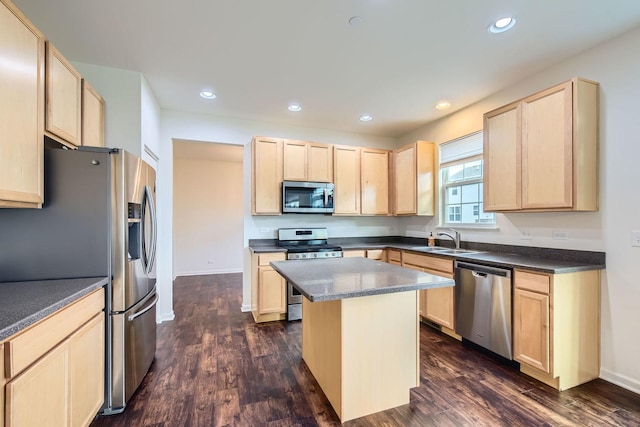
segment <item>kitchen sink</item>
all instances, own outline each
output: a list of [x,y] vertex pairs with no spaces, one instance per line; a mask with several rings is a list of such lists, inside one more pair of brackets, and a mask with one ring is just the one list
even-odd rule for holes
[[445,247],[429,246],[421,246],[419,247],[412,247],[411,250],[419,251],[424,252],[438,252],[441,251],[450,249]]
[[441,254],[452,255],[461,254],[465,254],[480,253],[481,251],[474,250],[460,249],[456,249],[443,247],[431,246],[421,246],[419,247],[415,247],[411,248],[411,250]]

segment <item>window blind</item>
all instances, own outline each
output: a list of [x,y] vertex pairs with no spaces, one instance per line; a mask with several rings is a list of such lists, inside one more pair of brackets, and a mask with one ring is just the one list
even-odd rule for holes
[[455,162],[461,159],[466,159],[475,156],[483,155],[483,132],[479,131],[474,133],[458,138],[442,144],[439,146],[440,152],[440,164],[443,165],[449,163]]

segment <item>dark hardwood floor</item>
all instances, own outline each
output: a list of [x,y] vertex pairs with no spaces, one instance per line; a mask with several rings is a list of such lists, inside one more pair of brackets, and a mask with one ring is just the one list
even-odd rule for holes
[[[241,313],[242,274],[178,277],[174,289],[174,307],[176,320],[159,325],[156,359],[144,381],[123,414],[95,419],[91,427],[110,426],[327,426],[340,425],[338,418],[301,359],[301,322],[278,322],[255,324],[250,313]],[[640,426],[640,396],[601,380],[597,380],[561,393],[520,373],[515,369],[422,324],[421,331],[421,386],[412,390],[410,404],[345,423],[345,426]]]

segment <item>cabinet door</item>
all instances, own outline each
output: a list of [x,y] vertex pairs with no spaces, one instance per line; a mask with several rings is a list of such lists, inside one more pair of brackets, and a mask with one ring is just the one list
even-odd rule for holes
[[344,258],[351,257],[366,257],[366,251],[364,250],[345,250],[347,251],[343,251],[343,256]]
[[45,122],[47,131],[67,142],[77,146],[81,145],[81,100],[82,96],[81,85],[81,76],[53,45],[47,42],[46,69],[46,118]]
[[104,328],[104,315],[100,313],[73,335],[69,341],[69,386],[71,406],[70,414],[72,426],[88,426],[102,406],[104,397],[104,345],[105,341]]
[[520,120],[521,112],[520,103],[516,103],[485,114],[484,119],[484,207],[485,211],[519,210],[521,203],[521,131]]
[[252,214],[257,214],[278,215],[281,211],[281,185],[283,173],[283,155],[282,140],[267,138],[255,138],[252,143],[253,178],[252,201]]
[[549,314],[550,306],[549,295],[536,293],[515,288],[514,294],[514,322],[513,326],[514,336],[514,359],[546,372],[550,372],[550,354],[549,349],[550,343]]
[[394,169],[395,177],[395,206],[397,215],[407,215],[416,214],[417,210],[417,204],[416,197],[417,191],[416,187],[417,183],[416,176],[416,150],[415,143],[411,145],[400,149],[395,152],[395,165]]
[[258,310],[259,314],[278,313],[282,313],[286,312],[286,283],[282,276],[270,267],[258,267]]
[[334,146],[334,214],[339,215],[356,215],[360,214],[360,148],[356,147],[340,146]]
[[423,316],[432,321],[448,328],[454,331],[454,287],[447,287],[443,288],[440,288],[425,290],[425,299],[424,312]]
[[308,171],[308,180],[314,182],[333,182],[333,146],[325,144],[315,143],[308,143],[308,155],[307,159]]
[[82,146],[105,147],[104,136],[104,100],[96,90],[88,83],[82,79]]
[[522,208],[572,208],[573,170],[572,143],[573,139],[572,94],[572,82],[567,82],[523,100],[522,105]]
[[0,50],[3,62],[11,66],[0,66],[0,129],[2,129],[2,155],[0,155],[0,207],[39,207],[43,201],[43,158],[44,104],[44,37],[15,6],[0,1]]
[[29,368],[6,385],[6,427],[41,426],[69,426],[69,412],[71,404],[68,398],[68,348],[65,342],[53,350]]
[[383,150],[367,149],[363,148],[361,151],[361,213],[368,215],[389,215],[389,151]]
[[418,295],[419,297],[419,312],[420,316],[425,317],[427,312],[427,296],[428,298],[427,290],[420,290]]
[[302,181],[308,181],[307,170],[307,163],[308,143],[301,141],[285,140],[283,144],[283,157],[284,161],[283,178],[285,180]]

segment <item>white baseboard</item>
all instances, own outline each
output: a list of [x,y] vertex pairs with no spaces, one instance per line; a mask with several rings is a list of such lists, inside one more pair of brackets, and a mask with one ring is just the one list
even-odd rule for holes
[[176,275],[179,276],[188,276],[207,275],[226,274],[237,273],[241,273],[244,271],[241,269],[226,269],[224,270],[209,270],[191,271],[177,272]]
[[249,304],[242,304],[241,309],[242,312],[250,312],[251,310],[251,305]]
[[609,371],[605,369],[601,368],[600,373],[600,378],[607,381],[626,389],[635,393],[640,394],[640,381],[637,379],[631,378],[627,376]]
[[171,321],[175,319],[175,315],[173,311],[169,311],[171,312],[163,313],[158,313],[156,317],[156,323],[162,323],[165,321]]

